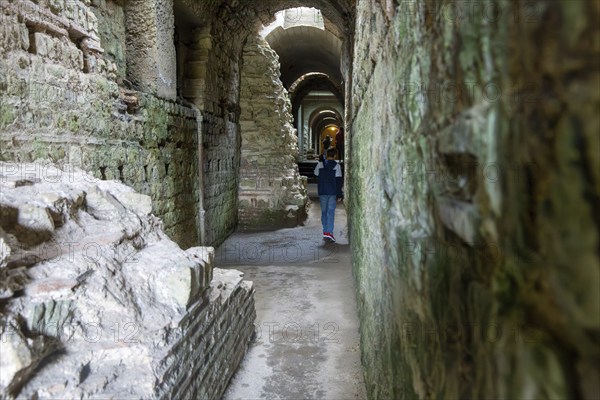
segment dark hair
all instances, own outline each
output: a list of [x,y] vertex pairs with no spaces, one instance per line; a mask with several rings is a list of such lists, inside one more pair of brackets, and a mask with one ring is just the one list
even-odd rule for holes
[[335,157],[337,152],[338,151],[334,148],[329,148],[327,151],[327,157]]

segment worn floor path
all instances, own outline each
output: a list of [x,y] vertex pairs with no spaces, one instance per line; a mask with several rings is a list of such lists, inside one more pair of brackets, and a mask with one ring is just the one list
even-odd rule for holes
[[318,199],[311,184],[312,203],[306,225],[298,228],[256,233],[235,233],[216,251],[216,265],[220,268],[235,268],[245,273],[245,279],[253,281],[256,289],[257,337],[233,379],[223,399],[227,400],[248,399],[314,399],[341,400],[366,398],[360,362],[358,323],[347,233],[346,213],[342,205],[337,207],[334,234],[338,240],[338,244],[324,244],[321,238],[320,211]]

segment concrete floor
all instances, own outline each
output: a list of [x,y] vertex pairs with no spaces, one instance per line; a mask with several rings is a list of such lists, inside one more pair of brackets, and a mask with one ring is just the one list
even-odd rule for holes
[[345,209],[339,204],[336,213],[334,234],[338,240],[338,244],[325,244],[321,238],[320,209],[314,185],[309,185],[309,194],[313,196],[306,225],[298,228],[256,233],[235,233],[217,250],[216,265],[220,268],[235,268],[245,273],[245,279],[253,281],[256,288],[257,336],[224,396],[224,400],[253,399],[317,399],[338,400],[366,398],[360,358],[358,324],[350,259]]

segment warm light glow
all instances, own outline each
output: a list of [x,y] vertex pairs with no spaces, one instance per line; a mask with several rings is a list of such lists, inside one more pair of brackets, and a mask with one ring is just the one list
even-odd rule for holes
[[[323,129],[320,136],[321,140],[320,139],[320,144],[321,152],[323,153],[324,151],[323,144],[327,136],[329,136],[330,140],[330,147],[335,148],[336,146],[336,135],[340,128],[336,125],[329,125]],[[339,154],[337,158],[339,159]]]

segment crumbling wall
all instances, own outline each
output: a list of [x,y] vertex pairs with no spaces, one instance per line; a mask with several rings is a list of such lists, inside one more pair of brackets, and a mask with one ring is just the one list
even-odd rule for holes
[[219,399],[241,360],[254,331],[255,315],[252,282],[243,281],[239,271],[212,269],[213,248],[195,247],[184,251],[163,233],[161,220],[152,215],[151,198],[115,181],[102,181],[80,170],[62,170],[50,165],[0,163],[0,355],[0,396],[4,398],[188,398]]
[[291,106],[288,95],[279,78],[280,71],[277,55],[260,36],[250,36],[246,43],[243,52],[243,64],[241,74],[240,114],[241,155],[238,217],[240,226],[245,229],[291,227],[297,225],[305,220],[307,203],[306,178],[300,178],[296,161],[298,152],[296,132],[292,125]]
[[404,2],[358,0],[349,127],[352,153],[348,189],[354,270],[361,323],[362,359],[370,399],[434,398],[598,398],[600,311],[599,209],[600,199],[599,117],[600,97],[598,2],[579,1],[496,1],[492,2],[432,1]]
[[123,81],[127,62],[124,12],[121,5],[111,2],[99,2],[93,7],[79,1],[71,1],[34,4],[25,0],[1,3],[0,68],[0,160],[30,161],[41,159],[86,169],[101,179],[118,179],[153,198],[154,212],[164,220],[166,232],[183,247],[198,245],[199,194],[198,189],[198,134],[197,113],[186,104],[156,97],[153,92],[143,93],[117,86]]

